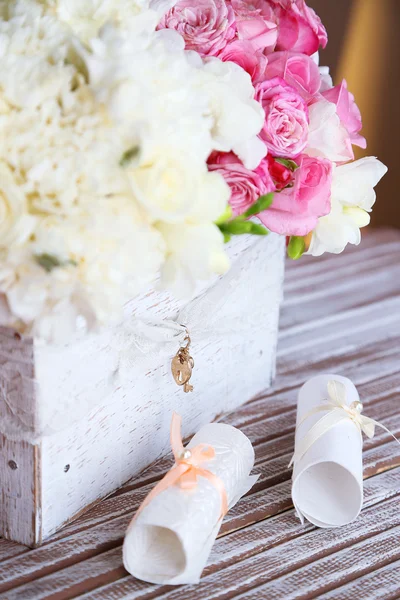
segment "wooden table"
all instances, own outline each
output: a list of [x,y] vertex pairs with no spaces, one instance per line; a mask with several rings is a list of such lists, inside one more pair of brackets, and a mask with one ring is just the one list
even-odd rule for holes
[[356,600],[400,598],[400,446],[382,431],[364,445],[365,480],[365,507],[357,522],[341,529],[321,530],[309,525],[303,528],[295,516],[290,497],[290,471],[286,468],[292,453],[298,387],[309,377],[325,371],[349,376],[358,387],[367,415],[384,422],[395,434],[400,434],[400,232],[383,230],[367,235],[361,247],[351,249],[342,255],[288,264],[285,289],[286,298],[282,313],[277,376],[274,388],[222,420],[242,429],[251,438],[256,450],[256,471],[262,474],[254,489],[227,516],[200,585],[175,588],[145,584],[128,575],[122,566],[121,545],[126,527],[135,510],[156,481],[171,464],[170,459],[161,461],[37,549],[32,550],[0,539],[0,598],[10,600],[30,600],[79,598],[109,600],[126,599],[201,600],[243,598],[248,600],[307,599],[321,597],[325,599]]

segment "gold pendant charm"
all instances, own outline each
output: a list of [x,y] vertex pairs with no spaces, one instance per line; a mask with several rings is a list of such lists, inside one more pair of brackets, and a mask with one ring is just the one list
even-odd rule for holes
[[192,371],[194,367],[194,361],[190,354],[189,350],[191,342],[188,331],[184,341],[187,342],[186,346],[180,348],[175,356],[172,360],[171,367],[172,374],[177,385],[183,386],[184,392],[187,393],[193,391],[193,386],[189,383],[192,375]]

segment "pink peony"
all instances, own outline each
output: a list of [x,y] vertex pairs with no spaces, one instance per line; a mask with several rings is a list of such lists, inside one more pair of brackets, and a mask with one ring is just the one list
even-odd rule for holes
[[227,45],[218,56],[218,58],[225,62],[227,61],[231,61],[237,64],[245,70],[251,77],[253,82],[264,79],[264,74],[267,63],[267,59],[265,55],[260,52],[255,52],[252,44],[248,41],[238,40],[234,40]]
[[265,79],[271,79],[278,76],[282,78],[290,85],[308,102],[312,101],[318,93],[321,85],[321,77],[319,69],[316,63],[308,56],[304,54],[292,52],[275,52],[268,57],[268,66],[265,72]]
[[275,187],[268,170],[268,161],[263,159],[255,171],[251,171],[245,168],[243,164],[235,154],[231,153],[213,153],[209,160],[209,171],[216,171],[222,175],[230,187],[231,191],[231,197],[229,202],[235,216],[242,214],[257,201],[259,197],[268,193],[275,191]]
[[300,161],[300,165],[295,174],[294,186],[275,194],[273,203],[270,208],[259,215],[260,219],[265,226],[272,231],[282,235],[304,236],[314,230],[319,218],[330,213],[331,206],[332,164],[329,160],[313,158],[303,155]]
[[319,47],[325,48],[328,40],[326,31],[320,19],[316,14],[315,11],[306,5],[305,0],[268,0],[269,4],[274,10],[279,21],[279,32],[277,46],[277,50],[289,50],[304,53],[310,56],[318,51]]
[[356,103],[353,95],[348,91],[346,79],[345,79],[340,86],[336,86],[326,91],[322,94],[328,101],[337,105],[337,113],[343,125],[349,134],[351,143],[365,149],[367,145],[365,138],[359,134],[359,133],[362,128],[362,120],[360,111]]
[[232,7],[223,0],[181,0],[170,9],[160,22],[158,29],[170,28],[178,31],[184,39],[187,50],[194,50],[202,56],[215,56],[225,48],[226,44],[236,36],[236,28],[234,15]]
[[265,112],[265,121],[260,136],[274,156],[289,158],[294,158],[303,152],[307,144],[309,119],[307,105],[303,99],[296,90],[279,77],[259,83],[255,86],[255,98],[262,106]]

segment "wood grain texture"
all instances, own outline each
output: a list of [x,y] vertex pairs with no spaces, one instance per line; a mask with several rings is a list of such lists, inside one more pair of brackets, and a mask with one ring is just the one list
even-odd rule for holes
[[286,468],[293,450],[297,391],[307,378],[324,371],[349,376],[357,386],[367,414],[383,422],[396,434],[400,435],[400,344],[400,282],[397,272],[400,255],[400,233],[385,230],[366,235],[363,246],[349,249],[344,255],[288,264],[285,287],[286,299],[283,309],[279,348],[278,375],[273,388],[255,398],[248,404],[224,416],[222,420],[242,429],[252,440],[256,453],[256,470],[261,476],[253,490],[227,515],[200,584],[175,588],[145,584],[128,575],[122,565],[121,545],[126,528],[135,510],[148,492],[171,464],[171,458],[167,457],[150,466],[137,477],[34,550],[3,540],[0,544],[0,600],[65,600],[75,598],[90,600],[210,600],[215,599],[282,600],[319,598],[341,600],[389,600],[400,597],[400,448],[385,431],[378,431],[374,439],[364,441],[364,508],[359,518],[347,527],[333,530],[320,530],[310,525],[302,527],[293,511],[290,494],[290,471]]

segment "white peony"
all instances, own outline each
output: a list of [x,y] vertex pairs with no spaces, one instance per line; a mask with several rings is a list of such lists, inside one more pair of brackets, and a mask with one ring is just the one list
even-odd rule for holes
[[367,157],[360,160],[336,167],[333,175],[331,205],[331,210],[330,214],[319,219],[318,224],[312,235],[312,239],[308,253],[317,256],[327,252],[338,254],[342,252],[348,243],[359,245],[361,238],[360,228],[369,224],[370,218],[369,214],[375,201],[376,197],[374,188],[387,171],[387,167],[374,157]]

